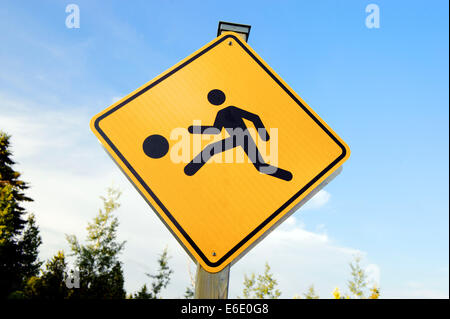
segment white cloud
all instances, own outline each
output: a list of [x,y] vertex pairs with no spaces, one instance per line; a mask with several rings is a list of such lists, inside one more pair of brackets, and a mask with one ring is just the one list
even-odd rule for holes
[[114,103],[120,100],[121,99],[123,98],[118,96],[113,96],[115,97],[112,97],[111,102]]
[[381,272],[379,266],[375,264],[370,264],[365,267],[365,272],[367,276],[367,281],[369,286],[371,287],[376,286],[376,287],[380,287]]
[[365,254],[356,249],[336,245],[325,233],[318,233],[306,230],[302,224],[297,224],[294,217],[290,217],[291,221],[282,225],[232,267],[232,276],[230,288],[231,297],[241,295],[243,278],[245,273],[249,274],[253,272],[262,273],[264,269],[264,263],[267,261],[279,283],[283,298],[291,298],[295,295],[304,293],[312,283],[322,298],[332,298],[331,293],[336,286],[344,288],[349,272],[348,264],[356,254]]
[[[399,288],[383,290],[383,298],[389,299],[392,298],[400,298],[397,296],[401,296],[401,298],[412,299],[449,299],[449,293],[448,291],[433,287],[430,287],[429,285],[422,282],[414,281],[410,281]],[[448,273],[447,277],[442,279],[448,281]]]
[[301,209],[302,210],[317,210],[325,206],[329,201],[331,197],[331,194],[326,191],[327,190],[322,189],[309,200]]

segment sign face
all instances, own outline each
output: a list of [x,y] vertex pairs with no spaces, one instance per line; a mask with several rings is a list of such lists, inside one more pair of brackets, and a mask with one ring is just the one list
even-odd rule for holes
[[173,67],[95,116],[91,122],[91,128],[111,156],[190,255],[208,272],[218,272],[233,261],[259,239],[316,187],[335,171],[350,156],[349,148],[331,129],[252,49],[235,34],[226,32]]

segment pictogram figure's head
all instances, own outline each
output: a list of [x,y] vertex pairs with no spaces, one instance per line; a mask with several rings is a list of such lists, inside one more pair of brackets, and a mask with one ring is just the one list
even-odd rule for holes
[[214,105],[220,105],[224,103],[226,98],[224,92],[218,89],[214,89],[209,92],[207,97],[209,102]]

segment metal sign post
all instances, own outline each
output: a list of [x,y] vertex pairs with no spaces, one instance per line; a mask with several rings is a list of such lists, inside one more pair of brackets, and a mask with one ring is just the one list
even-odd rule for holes
[[197,263],[197,269],[195,285],[195,290],[194,299],[227,299],[228,297],[229,276],[230,270],[230,265],[226,266],[223,270],[217,273],[210,273],[205,270]]

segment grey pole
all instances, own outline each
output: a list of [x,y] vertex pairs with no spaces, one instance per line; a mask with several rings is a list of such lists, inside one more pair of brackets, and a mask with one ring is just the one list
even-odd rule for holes
[[194,295],[195,299],[227,299],[228,297],[229,276],[230,270],[230,265],[226,266],[223,270],[217,273],[209,273],[198,264],[197,265],[197,269],[195,287],[195,293]]

